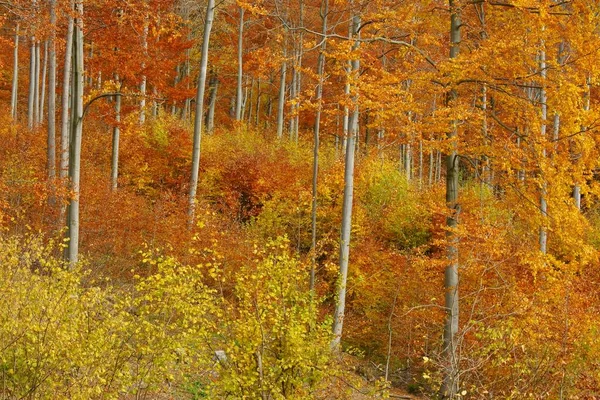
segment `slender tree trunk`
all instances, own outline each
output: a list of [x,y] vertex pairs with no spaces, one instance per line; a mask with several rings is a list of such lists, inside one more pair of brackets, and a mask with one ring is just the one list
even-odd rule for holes
[[53,179],[56,175],[56,45],[56,0],[50,0],[50,18],[51,30],[48,45],[48,56],[49,60],[48,65],[49,69],[48,73],[48,113],[47,136],[47,166],[49,179]]
[[[69,142],[70,138],[69,129],[69,97],[71,82],[71,69],[73,42],[73,37],[74,23],[73,18],[69,15],[67,15],[68,21],[65,48],[65,52],[63,76],[61,103],[61,146],[60,169],[59,173],[61,178],[66,178],[68,173],[69,155]],[[70,1],[71,11],[74,7],[74,1]]]
[[39,125],[40,121],[40,81],[41,67],[40,46],[38,41],[36,41],[34,48],[35,63],[34,80],[34,126]]
[[242,106],[243,96],[242,92],[243,80],[243,44],[244,22],[244,17],[245,9],[239,6],[239,24],[237,56],[238,56],[237,84],[236,89],[236,96],[235,117],[236,121],[241,121],[242,117]]
[[325,55],[326,48],[327,21],[329,9],[329,5],[328,0],[322,0],[321,9],[323,39],[317,61],[317,69],[318,83],[316,88],[315,95],[317,106],[315,114],[314,131],[313,164],[312,191],[311,229],[311,251],[312,257],[311,261],[310,282],[310,288],[311,292],[315,290],[316,256],[317,218],[318,180],[320,129],[320,124],[322,108],[322,98],[324,79]]
[[31,131],[34,126],[35,109],[34,105],[35,99],[35,71],[36,67],[35,56],[35,37],[31,37],[30,56],[30,64],[28,102],[28,127]]
[[[140,102],[140,110],[139,123],[144,125],[146,118],[146,101],[147,83],[147,79],[146,75],[142,75],[142,80],[140,84],[140,95],[141,93]],[[144,57],[146,57],[148,45],[147,41],[148,33],[148,24],[149,23],[145,22],[143,34],[143,41],[142,46],[143,44]],[[142,69],[146,68],[145,61],[142,64]]]
[[291,77],[290,87],[289,85],[291,106],[290,108],[289,131],[288,133],[290,141],[294,139],[295,132],[296,112],[296,102],[295,104],[296,96],[296,91],[297,85],[296,81],[297,77],[295,61],[294,59],[292,66]]
[[428,186],[431,187],[433,183],[434,163],[434,151],[432,148],[429,153],[429,169],[428,182]]
[[248,93],[248,88],[246,88],[246,93],[244,103],[244,109],[243,116],[245,113],[245,109],[248,108],[247,118],[248,124],[251,124],[251,121],[253,113],[253,104],[255,80],[252,76],[250,85],[249,96]]
[[422,188],[423,184],[423,168],[424,164],[423,159],[423,142],[421,138],[419,141],[419,188]]
[[112,143],[111,166],[111,190],[115,191],[118,187],[119,158],[120,131],[121,113],[121,103],[122,97],[120,93],[120,85],[119,78],[117,75],[116,81],[119,86],[118,93],[115,97],[115,119],[116,123],[113,128]]
[[219,82],[217,76],[213,73],[211,76],[209,83],[210,92],[209,95],[209,105],[207,119],[207,133],[211,134],[214,130],[214,122],[217,94],[218,86]]
[[286,31],[283,47],[283,61],[281,66],[280,77],[279,96],[278,101],[277,124],[277,136],[280,140],[283,136],[284,118],[285,101],[286,91],[286,81],[287,59],[286,61],[287,53],[287,33]]
[[46,90],[46,84],[48,65],[48,43],[47,39],[44,43],[44,58],[42,72],[41,76],[40,97],[38,124],[42,124],[44,119],[45,96]]
[[19,60],[19,30],[21,24],[17,23],[15,29],[15,34],[13,60],[13,74],[12,79],[11,102],[11,116],[14,121],[18,120],[17,119],[18,89]]
[[[359,116],[358,99],[358,92],[354,97],[353,101],[354,105],[354,111],[350,123],[350,134],[347,139],[346,152],[346,158],[344,180],[345,184],[344,189],[339,264],[340,262],[340,269],[337,302],[334,315],[333,330],[333,337],[331,345],[331,349],[338,350],[339,348],[342,334],[345,311],[346,289],[349,259],[350,241],[352,214],[355,149],[355,142],[358,131],[358,120]],[[361,19],[359,15],[355,14],[352,20],[352,36],[357,38],[353,46],[355,51],[359,48],[360,30]],[[360,59],[356,57],[351,63],[352,73],[358,78],[360,63]]]
[[[460,206],[458,202],[458,172],[459,162],[456,141],[458,121],[455,120],[447,136],[452,144],[451,150],[446,158],[446,202],[449,212],[446,223],[447,229],[447,258],[448,263],[446,267],[444,284],[445,290],[445,305],[447,312],[444,329],[444,348],[445,368],[441,393],[443,398],[454,399],[458,393],[459,383],[459,370],[457,348],[457,337],[459,326],[459,290],[458,237],[455,232],[458,225],[458,218],[460,211]],[[458,56],[461,38],[460,31],[461,21],[458,9],[454,0],[448,0],[451,13],[450,42],[451,40],[450,57],[452,59]],[[449,101],[453,103],[457,101],[458,95],[455,89],[450,90]]]
[[254,117],[256,127],[258,127],[260,122],[261,101],[261,81],[260,76],[257,80],[257,89],[256,104],[255,119]]
[[82,0],[77,0],[76,5],[77,17],[74,22],[73,41],[73,78],[71,124],[71,134],[69,158],[69,176],[72,192],[72,196],[69,203],[67,217],[67,229],[68,245],[66,250],[70,268],[73,268],[78,259],[79,247],[79,226],[80,170],[81,147],[82,137],[83,99],[84,71],[84,64],[83,59],[84,55],[82,26],[83,6]]
[[[542,50],[540,54],[540,71],[542,82],[542,86],[540,90],[541,118],[542,121],[540,134],[541,134],[542,141],[545,139],[547,127],[546,123],[547,115],[547,93],[545,87],[547,74],[546,65],[546,55],[545,50]],[[542,254],[546,254],[547,250],[547,230],[545,221],[547,216],[547,206],[546,196],[547,184],[544,177],[541,175],[542,183],[540,193],[540,213],[541,211],[543,221],[539,229],[539,247]],[[545,147],[542,151],[542,158],[546,157]]]
[[[591,81],[589,75],[586,79],[586,92],[584,102],[584,106],[583,108],[585,113],[588,113],[590,109],[590,99],[591,95],[590,91],[591,87]],[[581,210],[581,190],[580,185],[577,180],[574,185],[573,194],[574,203],[578,210]],[[586,128],[582,128],[583,131],[587,130]]]
[[205,86],[206,81],[210,35],[214,16],[214,10],[215,4],[214,0],[208,0],[205,23],[201,55],[199,76],[196,100],[196,110],[194,124],[194,132],[192,162],[192,170],[189,195],[188,222],[188,227],[191,228],[194,222],[196,199],[196,194],[198,182],[201,145],[201,138],[203,123],[203,114]]

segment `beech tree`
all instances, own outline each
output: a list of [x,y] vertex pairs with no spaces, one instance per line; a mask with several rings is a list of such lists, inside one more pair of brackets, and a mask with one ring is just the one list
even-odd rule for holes
[[[204,109],[204,99],[209,51],[209,40],[213,22],[215,5],[214,0],[209,0],[207,6],[201,54],[200,67],[196,100],[196,110],[194,122],[194,133],[192,159],[192,171],[190,185],[188,205],[188,226],[193,225],[195,214],[196,194],[198,182],[201,144],[201,137],[203,125]],[[243,11],[240,16],[243,17]]]

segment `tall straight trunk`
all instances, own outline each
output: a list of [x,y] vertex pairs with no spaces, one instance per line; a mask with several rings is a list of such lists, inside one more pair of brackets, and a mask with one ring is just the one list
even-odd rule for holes
[[48,113],[47,136],[47,161],[48,177],[51,179],[56,176],[56,44],[56,0],[50,0],[50,16],[51,30],[48,45]]
[[254,122],[257,127],[259,126],[260,121],[261,101],[261,81],[260,76],[257,80],[257,89],[256,104],[256,108]]
[[34,76],[34,126],[39,125],[40,121],[40,81],[41,67],[40,46],[38,41],[36,41],[34,48],[35,65]]
[[296,81],[297,77],[295,61],[294,62],[291,73],[292,77],[289,88],[290,92],[290,97],[291,103],[290,112],[291,116],[289,122],[289,139],[293,140],[295,135],[296,111],[297,109],[295,101],[296,99],[296,93],[297,85]]
[[322,24],[322,31],[323,37],[317,63],[317,71],[318,83],[315,92],[315,97],[317,104],[315,115],[314,129],[313,160],[312,195],[311,224],[311,255],[312,253],[310,276],[310,290],[314,292],[316,273],[316,240],[317,234],[318,178],[319,154],[320,130],[320,125],[322,109],[322,99],[324,79],[325,55],[326,48],[327,22],[329,7],[328,0],[322,0],[321,8]]
[[[449,212],[446,223],[447,229],[447,263],[444,282],[446,315],[444,330],[444,349],[445,366],[441,393],[443,398],[454,399],[458,393],[459,383],[459,370],[457,348],[457,335],[459,327],[459,290],[458,237],[455,232],[458,225],[458,216],[461,208],[458,203],[459,161],[456,142],[458,121],[454,120],[447,136],[451,143],[451,148],[446,158],[446,202]],[[461,21],[458,8],[454,0],[448,0],[451,13],[450,36],[450,60],[458,56],[461,37],[460,32]],[[457,102],[458,94],[455,89],[451,89],[449,96],[449,102]]]
[[247,120],[250,125],[253,113],[253,108],[254,104],[253,103],[254,91],[255,81],[253,77],[251,79],[249,94],[248,96],[248,88],[246,88],[246,93],[244,103],[244,109],[243,116],[245,113],[245,109],[248,108],[247,119]]
[[429,153],[429,171],[428,180],[428,186],[431,187],[433,183],[434,163],[434,151],[432,148]]
[[411,165],[412,153],[411,144],[409,141],[404,147],[405,151],[404,152],[404,169],[405,175],[407,182],[411,181],[412,174]]
[[42,72],[41,76],[40,95],[40,102],[39,109],[38,124],[42,124],[44,119],[45,96],[46,90],[46,84],[48,65],[48,43],[47,39],[44,43],[44,58]]
[[79,208],[80,186],[80,167],[82,135],[83,101],[84,69],[83,59],[84,55],[82,26],[83,6],[82,0],[77,0],[76,5],[77,16],[74,22],[73,39],[73,66],[72,99],[71,125],[70,138],[69,163],[69,178],[71,186],[72,195],[69,203],[67,215],[67,230],[68,244],[66,249],[66,253],[70,268],[73,268],[78,259],[79,245]]
[[17,119],[18,82],[19,64],[18,56],[19,54],[19,30],[21,24],[17,23],[15,29],[15,35],[13,57],[13,74],[12,79],[11,102],[11,116],[14,121],[18,120]]
[[238,64],[237,75],[236,98],[235,113],[235,117],[236,121],[241,121],[242,117],[242,106],[243,96],[242,92],[243,76],[243,44],[244,22],[244,17],[245,9],[241,7],[239,9],[239,29],[238,36],[237,59]]
[[286,59],[287,55],[287,32],[284,33],[285,37],[283,47],[283,59],[281,67],[280,76],[279,96],[278,100],[277,119],[277,136],[280,140],[283,136],[284,118],[285,101],[286,91],[286,77],[287,63]]
[[207,133],[211,134],[214,130],[214,123],[217,94],[218,86],[219,82],[217,76],[213,73],[209,81],[209,106],[207,116],[207,120],[206,125],[207,129]]
[[[345,162],[344,188],[340,248],[340,255],[339,259],[340,271],[338,285],[337,302],[334,315],[333,330],[333,338],[331,344],[331,348],[335,350],[339,349],[342,334],[345,311],[346,290],[349,258],[351,226],[352,217],[353,192],[355,149],[355,142],[358,132],[359,107],[358,106],[358,93],[353,97],[354,109],[350,123],[350,133],[347,139]],[[355,14],[352,19],[352,35],[356,40],[353,46],[353,50],[356,51],[360,44],[360,29],[361,19],[359,15]],[[361,59],[357,58],[351,61],[352,74],[358,78]]]
[[120,85],[118,75],[115,80],[119,86],[118,94],[115,97],[115,119],[116,123],[113,129],[112,141],[111,164],[111,190],[115,191],[118,187],[119,156],[120,133],[121,111],[121,101],[122,97],[120,93]]
[[[73,18],[69,15],[67,15],[68,21],[65,48],[63,77],[61,101],[61,148],[60,167],[59,174],[62,179],[66,178],[68,173],[69,147],[69,97],[71,82],[71,69],[73,42],[73,37],[74,23]],[[72,10],[74,7],[74,1],[71,0],[70,5]]]
[[422,188],[423,184],[423,165],[424,167],[423,158],[423,141],[421,138],[419,141],[419,187]]
[[[591,92],[590,94],[591,85],[591,81],[589,75],[586,79],[586,92],[585,96],[583,109],[585,113],[589,112],[590,108],[590,100]],[[580,184],[577,180],[574,185],[573,194],[574,203],[578,210],[581,210],[581,191]],[[582,128],[583,131],[587,130],[586,128]]]
[[299,134],[299,121],[300,103],[299,105],[302,85],[302,66],[303,58],[304,16],[304,0],[299,0],[299,25],[300,29],[298,39],[296,53],[296,60],[294,70],[295,82],[294,90],[293,103],[294,111],[292,116],[293,122],[293,138],[297,144],[298,140]]
[[35,113],[34,109],[35,95],[35,71],[36,67],[35,56],[35,37],[31,37],[30,56],[30,63],[29,80],[28,103],[28,127],[30,130],[33,129],[35,120],[34,119]]
[[[541,117],[542,122],[540,130],[542,141],[545,139],[547,127],[546,123],[547,115],[547,93],[545,87],[547,74],[546,67],[546,54],[544,48],[540,53],[540,74],[542,81],[540,91]],[[542,223],[539,229],[539,249],[542,254],[546,254],[547,250],[547,234],[548,236],[546,225],[547,209],[548,207],[546,197],[547,184],[543,175],[541,176],[542,182],[540,192],[540,203],[539,207],[542,215]],[[542,158],[546,158],[546,151],[543,147],[542,154]]]
[[194,132],[192,162],[192,171],[190,185],[188,208],[188,226],[190,229],[194,222],[196,199],[196,194],[198,182],[201,144],[202,125],[205,87],[207,72],[210,33],[214,16],[214,9],[215,5],[214,0],[209,0],[207,7],[201,55],[199,76],[196,100],[196,110],[194,124]]
[[[147,79],[146,75],[143,75],[140,85],[140,110],[139,123],[144,125],[146,118],[146,99],[147,83]],[[144,26],[143,35],[143,43],[142,43],[144,54],[144,58],[147,54],[147,50],[148,46],[147,42],[148,32],[148,23],[146,22]],[[142,69],[146,68],[145,61],[142,64]]]

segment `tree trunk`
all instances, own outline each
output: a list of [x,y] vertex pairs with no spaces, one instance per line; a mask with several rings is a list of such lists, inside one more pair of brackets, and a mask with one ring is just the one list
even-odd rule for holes
[[30,56],[30,67],[29,80],[28,103],[28,127],[31,131],[34,126],[34,121],[35,113],[34,109],[35,95],[35,72],[36,66],[35,57],[35,37],[31,37]]
[[[147,79],[146,75],[142,75],[142,80],[140,86],[140,92],[141,96],[140,101],[140,110],[139,123],[144,125],[146,118],[146,114],[145,110],[146,104]],[[144,53],[145,58],[147,54],[148,43],[147,45],[148,27],[147,21],[144,26],[143,35],[143,44],[142,42]],[[142,64],[142,70],[146,66],[144,62]]]
[[286,81],[287,59],[286,61],[287,53],[287,32],[283,34],[285,37],[283,47],[283,61],[281,66],[280,77],[279,96],[278,100],[277,125],[277,136],[280,140],[283,136],[284,118],[285,101],[286,91]]
[[322,31],[323,37],[317,63],[317,72],[318,82],[315,93],[315,97],[317,104],[315,115],[314,130],[313,161],[312,194],[311,227],[311,255],[312,253],[310,276],[310,288],[311,292],[315,290],[316,254],[317,220],[317,207],[319,153],[320,131],[320,124],[322,108],[322,99],[324,79],[325,54],[326,48],[327,21],[329,9],[328,0],[322,0],[321,8],[322,24]]
[[49,69],[48,74],[48,114],[47,137],[47,161],[48,177],[51,179],[56,176],[56,39],[56,0],[50,0],[50,17],[51,29],[48,47],[48,54],[49,60],[48,65]]
[[[547,114],[547,95],[545,87],[545,81],[547,76],[546,63],[546,54],[543,49],[540,54],[540,74],[542,81],[542,86],[540,90],[541,118],[542,122],[540,130],[540,133],[542,141],[545,139],[547,126],[546,124]],[[540,191],[540,213],[541,211],[543,221],[539,229],[539,249],[542,254],[546,254],[547,250],[547,228],[546,228],[547,206],[546,195],[547,185],[542,175],[542,183]],[[546,151],[544,147],[542,150],[542,158],[546,158]]]
[[[444,348],[445,368],[441,392],[443,398],[454,399],[458,393],[459,383],[459,368],[457,356],[457,335],[459,327],[459,304],[458,237],[455,231],[458,225],[458,218],[460,211],[460,207],[458,203],[459,163],[456,141],[458,121],[454,120],[451,128],[447,135],[452,147],[446,158],[446,202],[449,212],[446,223],[447,229],[447,259],[448,263],[446,267],[444,284],[445,290],[445,305],[447,312],[444,329]],[[458,56],[461,37],[460,32],[461,19],[459,14],[460,10],[456,7],[455,0],[448,0],[451,13],[450,42],[451,40],[450,58],[454,59]],[[449,102],[457,102],[458,95],[455,89],[451,89],[449,96]]]
[[207,133],[211,134],[214,130],[214,122],[217,94],[218,86],[219,82],[217,76],[213,73],[211,76],[209,83],[210,92],[209,95],[209,105],[207,119]]
[[46,84],[48,64],[48,43],[47,39],[44,43],[44,58],[42,72],[41,76],[40,95],[40,102],[39,109],[38,124],[42,124],[44,119],[45,96],[46,90]]
[[73,39],[73,74],[72,103],[70,140],[69,163],[69,176],[72,193],[68,208],[67,219],[67,229],[68,245],[66,249],[67,253],[67,258],[70,268],[73,268],[78,259],[79,237],[79,208],[80,186],[80,167],[82,132],[83,103],[84,67],[83,59],[84,55],[82,25],[83,7],[82,0],[78,0],[76,4],[77,17],[74,22]]
[[39,125],[40,121],[40,84],[41,64],[40,49],[39,42],[36,41],[34,48],[35,67],[34,74],[34,116],[33,121],[35,126]]
[[115,191],[118,187],[119,154],[120,133],[121,111],[121,102],[120,85],[118,75],[115,80],[119,86],[118,93],[115,97],[115,119],[116,123],[113,129],[112,142],[111,167],[111,190]]
[[[68,21],[65,48],[65,52],[63,76],[61,103],[61,148],[60,169],[59,173],[61,178],[66,178],[68,173],[69,154],[69,97],[71,82],[71,69],[73,42],[73,35],[74,25],[73,18],[69,15],[67,15]],[[71,11],[74,7],[74,2],[70,1]]]
[[15,32],[13,69],[12,83],[11,98],[11,116],[15,122],[17,120],[18,88],[18,84],[19,62],[18,58],[19,52],[19,30],[20,26],[18,22],[15,28]]
[[242,117],[242,106],[243,96],[242,92],[243,76],[243,44],[244,22],[244,17],[245,9],[241,7],[239,9],[239,24],[237,56],[238,56],[237,84],[236,89],[236,96],[235,117],[236,121],[241,121]]
[[196,100],[196,111],[194,123],[194,132],[192,162],[192,170],[189,195],[188,222],[188,227],[191,228],[194,222],[196,200],[195,200],[198,182],[201,142],[202,124],[204,101],[205,85],[206,81],[210,34],[214,16],[214,0],[209,0],[207,7],[204,31],[201,55],[199,76]]
[[[358,93],[353,97],[354,111],[350,121],[350,133],[347,139],[344,181],[344,190],[339,262],[340,268],[337,302],[334,315],[333,330],[333,337],[331,345],[331,349],[338,350],[339,348],[342,334],[345,311],[346,287],[349,260],[350,240],[352,216],[353,191],[355,149],[355,142],[358,131],[358,120],[359,116],[358,97]],[[360,30],[361,18],[357,13],[352,20],[352,37],[357,37],[352,49],[356,51],[360,44]],[[358,78],[361,59],[357,58],[351,61],[351,72]]]

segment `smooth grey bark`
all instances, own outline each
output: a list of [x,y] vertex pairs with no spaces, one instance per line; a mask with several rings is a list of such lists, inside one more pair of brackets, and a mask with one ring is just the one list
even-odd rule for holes
[[13,56],[13,74],[12,79],[11,102],[11,116],[14,121],[18,120],[17,119],[18,82],[19,66],[18,58],[19,52],[19,30],[21,24],[17,23],[15,29],[15,34]]
[[258,127],[260,122],[261,101],[261,95],[262,97],[261,88],[261,81],[260,76],[257,81],[257,89],[256,104],[256,108],[254,121],[256,126]]
[[69,177],[72,194],[68,207],[67,214],[67,230],[68,244],[66,250],[69,267],[73,268],[78,259],[79,247],[79,229],[80,225],[79,214],[80,184],[80,166],[82,134],[83,102],[84,68],[84,64],[83,59],[84,55],[82,26],[83,6],[82,0],[76,1],[76,8],[77,16],[74,22],[73,37],[73,66],[71,127],[70,134],[69,165]]
[[[140,101],[140,110],[139,123],[144,125],[146,118],[146,99],[147,83],[147,79],[146,75],[142,75],[142,80],[140,84],[140,92],[141,96]],[[148,46],[147,40],[148,32],[148,23],[146,22],[144,26],[143,35],[143,42],[142,44],[144,52],[144,58],[147,54],[147,50]],[[142,69],[146,68],[145,67],[145,63],[142,63]]]
[[111,190],[115,191],[118,187],[119,156],[120,133],[121,111],[121,103],[122,97],[120,93],[120,85],[118,75],[115,80],[119,86],[118,93],[115,97],[115,119],[116,123],[113,129],[112,141],[111,162]]
[[295,136],[296,111],[297,109],[295,101],[296,100],[297,78],[295,59],[292,64],[291,79],[290,86],[289,86],[291,106],[290,109],[289,129],[288,130],[289,139],[293,140]]
[[40,121],[40,71],[41,67],[40,50],[39,42],[37,40],[34,46],[35,69],[34,70],[34,116],[33,121],[35,126],[39,125]]
[[56,176],[56,17],[56,0],[50,0],[50,18],[51,30],[48,45],[48,113],[47,136],[47,163],[48,177],[51,179]]
[[35,71],[36,67],[35,54],[35,37],[31,37],[30,56],[30,63],[29,80],[28,103],[28,127],[31,131],[34,126],[34,122],[35,113],[34,109],[35,95]]
[[[591,86],[591,81],[589,75],[586,79],[586,91],[583,109],[585,113],[589,112],[590,108],[590,102],[591,92],[590,94]],[[574,185],[573,194],[574,203],[578,210],[581,210],[581,190],[580,183],[576,181]],[[584,126],[583,131],[587,130]]]
[[45,100],[46,86],[48,62],[48,43],[47,39],[44,43],[44,58],[42,71],[41,75],[40,96],[39,113],[38,120],[38,124],[42,124],[44,119],[44,112]]
[[[545,87],[547,74],[546,65],[546,54],[543,49],[540,53],[540,75],[542,80],[542,84],[540,90],[541,118],[542,122],[540,130],[540,134],[543,141],[545,137],[547,128],[546,122],[547,116],[547,93]],[[539,207],[542,215],[543,221],[539,229],[539,249],[542,254],[546,254],[547,250],[547,230],[545,224],[545,220],[547,216],[547,209],[548,207],[546,199],[546,195],[547,185],[542,175],[542,183],[540,191],[540,203]],[[542,151],[542,158],[546,157],[545,147]]]
[[429,155],[429,163],[428,186],[431,187],[433,182],[434,162],[434,153],[433,149],[431,149]]
[[[67,15],[67,30],[65,47],[64,62],[63,76],[61,100],[61,145],[60,166],[59,175],[62,179],[67,178],[69,161],[69,130],[69,96],[71,84],[71,71],[74,23],[73,18],[69,15]],[[70,5],[72,10],[74,7],[74,1],[71,0]]]
[[203,116],[204,99],[207,70],[210,34],[213,22],[215,4],[214,0],[208,0],[204,30],[203,40],[201,54],[200,67],[197,92],[196,101],[196,111],[194,123],[194,133],[192,159],[192,171],[190,184],[188,208],[188,226],[190,229],[194,222],[196,199],[196,194],[198,182],[201,144],[201,138],[203,122],[202,120]]
[[[350,130],[346,146],[344,182],[344,190],[340,246],[340,255],[339,259],[340,269],[338,286],[337,301],[334,315],[333,330],[333,338],[331,344],[331,348],[335,350],[339,349],[342,334],[345,311],[346,290],[349,258],[353,198],[355,149],[355,143],[358,132],[359,109],[358,104],[358,93],[353,97],[354,109],[350,123]],[[352,37],[356,38],[352,49],[356,51],[360,44],[360,31],[361,17],[356,13],[352,19]],[[361,59],[357,58],[351,61],[351,72],[358,78]]]
[[243,44],[244,22],[244,16],[245,10],[243,7],[239,7],[239,29],[238,36],[237,59],[238,63],[237,68],[237,77],[236,96],[235,113],[235,117],[236,121],[241,121],[242,117],[242,106],[243,96],[242,92],[243,80]]
[[408,143],[404,145],[404,171],[407,182],[410,182],[412,177],[411,161],[412,159],[412,149],[410,141]]
[[423,168],[424,164],[423,159],[423,142],[421,138],[419,141],[419,187],[422,188],[423,184]]
[[280,140],[283,136],[284,118],[284,114],[286,91],[286,82],[287,60],[286,61],[287,54],[287,32],[283,32],[285,37],[283,47],[283,61],[281,66],[280,77],[279,96],[278,100],[277,119],[277,136]]
[[318,83],[315,92],[315,99],[317,103],[313,134],[314,138],[313,153],[312,199],[311,220],[311,253],[310,288],[310,292],[314,291],[316,275],[316,246],[317,228],[318,184],[319,156],[320,126],[322,108],[322,101],[324,78],[325,56],[327,41],[326,41],[329,6],[328,0],[322,0],[321,9],[323,39],[317,61],[317,71]]
[[212,74],[209,83],[209,106],[207,116],[206,129],[207,127],[207,133],[211,134],[214,130],[214,124],[215,112],[217,96],[218,86],[219,82],[216,74]]
[[[446,222],[447,229],[447,265],[445,269],[445,277],[444,282],[446,315],[444,329],[444,342],[443,347],[445,367],[441,392],[442,397],[448,399],[454,399],[458,393],[459,385],[459,363],[457,351],[457,337],[459,326],[459,288],[458,237],[455,232],[458,225],[458,217],[461,209],[458,201],[459,169],[459,160],[456,142],[458,120],[454,120],[447,136],[452,146],[446,158],[446,202],[449,212]],[[458,57],[461,38],[460,29],[461,25],[460,10],[456,5],[455,0],[448,0],[451,14],[450,33],[450,60]],[[449,102],[455,102],[459,96],[455,89],[451,89],[449,95]]]

